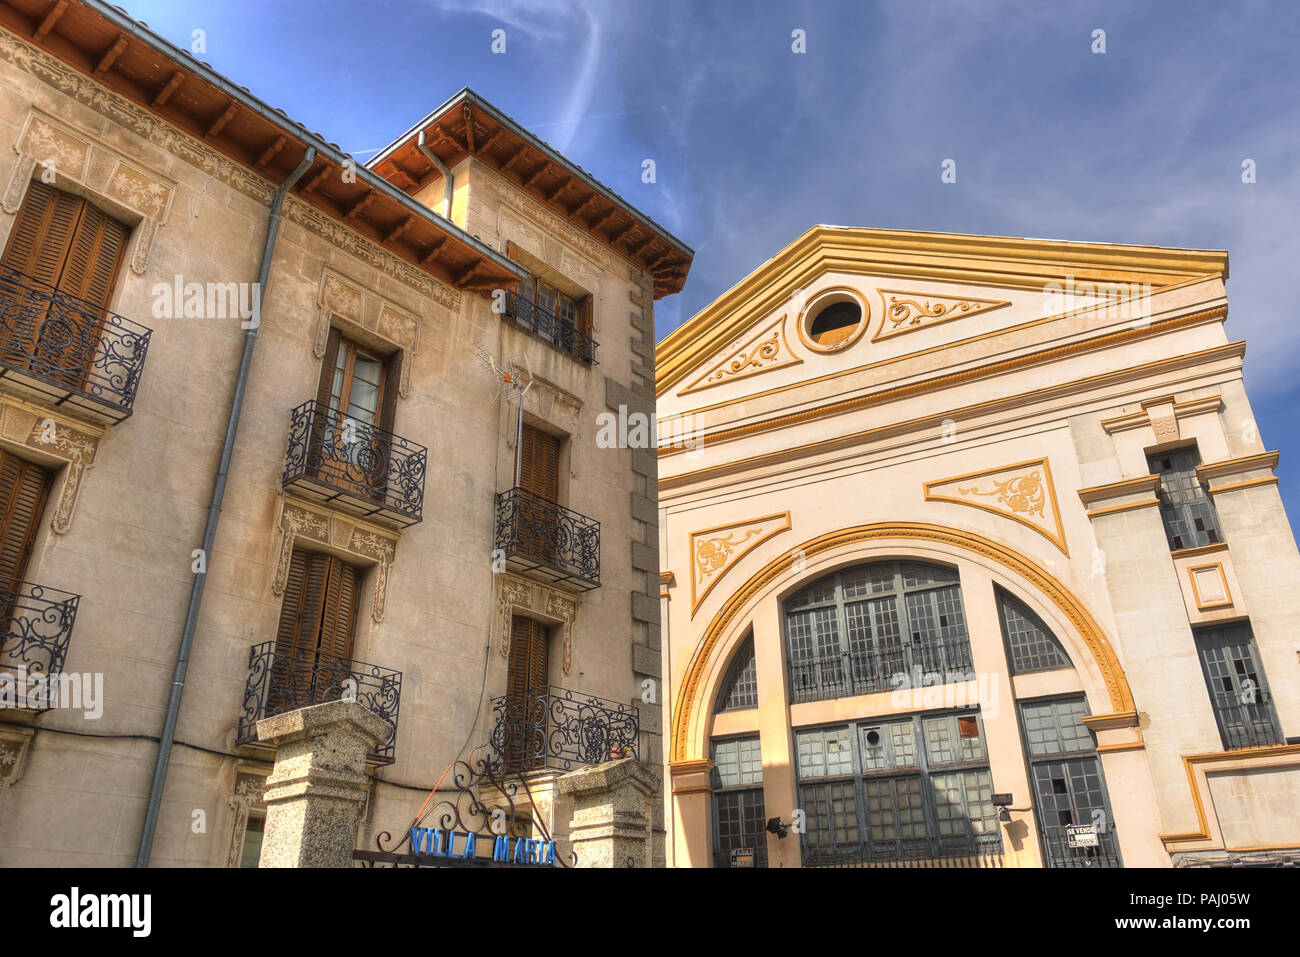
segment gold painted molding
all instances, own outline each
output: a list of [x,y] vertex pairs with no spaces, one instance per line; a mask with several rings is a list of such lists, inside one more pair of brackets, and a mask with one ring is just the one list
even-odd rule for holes
[[1213,486],[1208,489],[1210,495],[1213,496],[1223,492],[1267,485],[1276,485],[1279,481],[1276,476],[1270,476],[1240,482],[1217,486]]
[[1100,501],[1125,495],[1143,492],[1156,492],[1160,487],[1160,475],[1149,474],[1102,485],[1082,488],[1077,493],[1083,505],[1088,506]]
[[[767,432],[943,389],[1095,351],[1185,326],[1226,317],[1226,307],[1215,307],[1135,328],[1123,330],[990,363],[969,369],[895,386],[734,427],[709,434],[708,443],[713,444],[731,441],[762,432]],[[1244,350],[1244,343],[1233,343],[1165,360],[1159,360],[1135,368],[1155,367],[1184,360],[1192,356],[1211,355],[1229,348]],[[1106,379],[1118,373],[1109,372],[1074,380],[1075,383]],[[660,458],[681,453],[683,449],[667,447],[659,449]]]
[[[1203,564],[1188,566],[1186,570],[1195,603],[1199,611],[1215,610],[1233,606],[1234,602],[1222,562],[1211,562]],[[1217,570],[1225,597],[1223,601],[1206,602],[1201,595],[1196,578],[1196,571]]]
[[932,327],[955,319],[968,317],[1012,305],[1011,301],[986,299],[964,296],[932,294],[881,288],[877,290],[881,298],[882,312],[881,324],[870,341],[876,342],[909,332]]
[[656,395],[663,395],[707,358],[763,316],[789,302],[795,290],[810,288],[817,278],[829,272],[906,278],[1038,290],[1072,275],[1076,282],[1120,284],[1149,283],[1155,291],[1185,282],[1228,278],[1227,252],[1070,242],[932,232],[820,226],[812,227],[664,339],[656,349]]
[[785,327],[787,315],[782,315],[732,351],[677,394],[682,396],[788,366],[800,364],[804,361],[790,350]]
[[[1046,538],[1068,557],[1069,553],[1049,460],[1046,457],[927,482],[922,486],[925,501],[941,501],[977,508],[1022,524]],[[960,497],[965,495],[998,497],[995,504]],[[939,486],[956,485],[956,496],[934,491]],[[990,490],[980,490],[983,478],[989,478],[993,486]],[[1000,481],[995,476],[1017,473]],[[1034,514],[1043,520],[1042,526],[1033,520]]]
[[1128,503],[1088,510],[1085,515],[1090,519],[1107,515],[1150,507],[1157,507],[1161,504],[1157,498],[1150,498]]
[[884,523],[843,528],[810,540],[775,557],[736,590],[709,623],[695,649],[679,687],[672,717],[671,760],[675,763],[691,759],[690,728],[709,661],[719,640],[758,593],[789,572],[798,552],[804,560],[838,548],[881,540],[898,539],[945,544],[995,561],[1037,589],[1069,619],[1093,657],[1105,684],[1112,708],[1117,712],[1134,712],[1133,697],[1118,657],[1098,622],[1066,587],[1028,558],[1011,548],[972,532],[920,523]]
[[[712,527],[689,533],[691,564],[691,613],[692,617],[719,581],[751,551],[776,535],[791,529],[791,517],[789,511]],[[744,535],[738,542],[733,537],[743,531]],[[766,527],[779,522],[779,527]]]
[[[1294,755],[1300,760],[1300,745],[1277,745],[1228,751],[1181,755],[1198,823],[1198,830],[1194,832],[1176,833],[1163,833],[1158,836],[1165,844],[1210,841],[1210,829],[1201,790],[1197,783],[1196,766],[1215,761],[1235,760],[1249,763],[1281,755]],[[1228,848],[1224,850],[1246,850],[1246,848]]]
[[1140,719],[1138,713],[1134,710],[1127,711],[1085,716],[1080,721],[1092,731],[1110,730],[1136,727],[1140,727]]
[[[680,474],[660,477],[659,487],[661,491],[755,467],[837,450],[874,439],[909,433],[931,426],[938,427],[947,419],[958,419],[1005,409],[1023,408],[1027,403],[1070,394],[1084,388],[1099,386],[1109,380],[1123,381],[1134,376],[1181,367],[1190,362],[1211,361],[1222,358],[1242,358],[1245,350],[1245,342],[1235,342],[1194,353],[1071,381],[1019,394],[981,402],[890,424],[744,458]],[[661,449],[659,455],[665,457],[666,451]]]
[[1214,478],[1218,478],[1258,469],[1276,469],[1281,455],[1275,450],[1201,465],[1196,470],[1198,478],[1203,484]]
[[1225,541],[1213,544],[1171,551],[1170,557],[1175,560],[1182,558],[1196,557],[1228,550],[1228,545]]
[[[832,355],[845,351],[857,342],[863,336],[871,321],[870,305],[856,288],[848,286],[839,285],[822,288],[813,293],[800,311],[795,322],[796,332],[803,346],[811,352],[823,355]],[[856,303],[861,311],[860,321],[850,336],[828,347],[813,341],[805,328],[813,309],[832,296],[837,301],[851,300]]]

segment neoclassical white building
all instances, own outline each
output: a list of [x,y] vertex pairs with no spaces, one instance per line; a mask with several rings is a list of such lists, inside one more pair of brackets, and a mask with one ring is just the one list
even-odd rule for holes
[[1225,252],[819,226],[810,229],[657,346],[661,578],[670,866],[965,864],[975,866],[1184,866],[1300,860],[1300,689],[1293,619],[1300,596],[1300,561],[1273,475],[1279,457],[1257,432],[1242,379],[1244,345],[1227,326]]

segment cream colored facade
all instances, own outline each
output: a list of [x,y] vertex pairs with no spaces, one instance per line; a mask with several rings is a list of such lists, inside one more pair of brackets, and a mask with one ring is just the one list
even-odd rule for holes
[[[451,761],[487,741],[492,725],[491,698],[505,694],[511,613],[533,617],[549,629],[550,684],[641,709],[643,681],[659,677],[652,450],[600,447],[596,441],[600,413],[653,408],[653,276],[616,243],[567,217],[476,154],[456,164],[452,223],[418,213],[380,239],[348,217],[330,217],[296,191],[287,197],[214,551],[206,557],[207,581],[151,858],[153,866],[238,864],[273,755],[237,742],[253,646],[275,640],[289,555],[294,545],[334,555],[364,570],[352,658],[402,672],[394,761],[370,767],[369,797],[356,847],[373,848],[377,832],[402,833]],[[111,427],[0,386],[0,445],[59,471],[25,577],[81,596],[64,672],[103,674],[103,716],[93,721],[72,710],[0,710],[0,866],[129,866],[135,859],[176,657],[244,338],[239,318],[155,318],[156,284],[255,281],[273,194],[282,179],[237,162],[213,144],[170,125],[152,91],[143,106],[44,48],[52,34],[0,31],[0,245],[32,180],[54,156],[58,188],[81,196],[132,226],[131,246],[111,298],[110,309],[153,330],[132,415]],[[400,350],[404,358],[393,432],[428,448],[421,521],[405,527],[307,500],[283,484],[291,410],[315,396],[330,327],[384,354]],[[583,592],[494,566],[496,499],[514,483],[516,404],[496,377],[502,368],[529,382],[524,420],[562,439],[559,502],[600,523],[600,587]],[[599,365],[584,364],[493,312],[493,289],[467,281],[459,287],[385,247],[426,224],[477,255],[482,268],[508,272],[507,241],[522,250],[530,268],[591,296]],[[554,772],[539,772],[534,787],[538,815],[562,838],[567,819],[550,794]],[[637,747],[642,761],[661,766],[657,709],[645,709]],[[73,445],[47,449],[37,437],[48,418]],[[133,37],[131,51],[185,60],[146,37]],[[443,192],[438,180],[408,191],[435,208]],[[624,231],[661,239],[661,231],[642,217]],[[111,16],[107,5],[73,4],[76,15]]]
[[[790,824],[801,812],[798,732],[978,705],[993,791],[1012,796],[997,828],[1000,848],[985,865],[1043,867],[1042,821],[1020,709],[1022,702],[1084,698],[1123,867],[1294,860],[1300,852],[1300,743],[1300,691],[1294,621],[1300,594],[1300,561],[1273,475],[1278,457],[1256,430],[1241,373],[1245,345],[1227,327],[1227,256],[1218,252],[815,226],[658,344],[661,594],[668,731],[670,866],[717,866],[715,744],[758,736],[763,816]],[[903,700],[889,691],[796,696],[783,602],[838,569],[896,559],[954,569],[960,581],[975,680],[949,680]],[[1195,642],[1202,626],[1247,621],[1280,725],[1269,745],[1227,748],[1216,721]],[[1170,551],[1148,454],[1195,445],[1202,463],[1196,474],[1218,513],[1222,543]],[[1069,657],[1069,667],[1013,675],[999,617],[998,595],[1009,594],[1043,623]],[[757,706],[717,710],[734,658],[752,637]],[[759,834],[770,866],[801,866],[808,837]],[[858,304],[863,321],[826,337],[810,327],[824,307],[838,301]],[[1070,851],[1066,861],[1086,865],[1087,852]]]

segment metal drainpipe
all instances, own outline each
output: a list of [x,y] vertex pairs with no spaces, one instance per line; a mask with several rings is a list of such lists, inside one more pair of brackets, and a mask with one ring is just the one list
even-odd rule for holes
[[417,147],[421,152],[435,167],[443,176],[445,186],[444,190],[445,210],[443,214],[445,219],[451,220],[451,214],[453,201],[454,179],[446,166],[427,145],[425,132],[421,130],[417,139]]
[[[317,150],[309,145],[304,158],[276,192],[271,208],[265,243],[258,275],[259,309],[256,322],[247,330],[226,429],[220,461],[215,478],[202,547],[205,564],[210,558],[220,517],[235,440],[260,320],[260,304],[266,301],[265,293],[286,194],[314,163]],[[136,862],[137,868],[148,866],[182,699],[189,657],[196,629],[206,578],[206,563],[203,570],[195,575],[175,667],[170,695],[153,776]]]

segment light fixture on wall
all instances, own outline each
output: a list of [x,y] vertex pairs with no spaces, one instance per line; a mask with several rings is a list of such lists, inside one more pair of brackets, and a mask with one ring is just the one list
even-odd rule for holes
[[1032,806],[1024,808],[1015,808],[1011,806],[1014,802],[1013,794],[1009,792],[996,792],[991,795],[990,801],[992,805],[998,808],[998,820],[1004,823],[1012,821],[1010,811],[1023,812],[1032,811]]
[[788,836],[789,825],[782,822],[779,816],[768,820],[765,828],[767,832],[775,834],[779,839],[783,839]]

